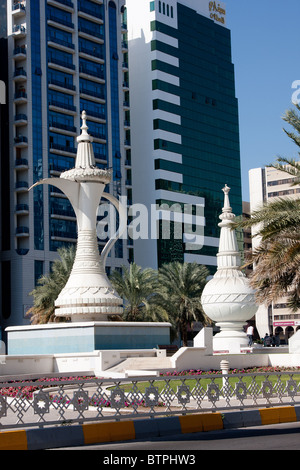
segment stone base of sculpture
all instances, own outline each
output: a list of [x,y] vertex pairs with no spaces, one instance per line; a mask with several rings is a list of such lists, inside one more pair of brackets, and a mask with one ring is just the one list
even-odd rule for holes
[[[243,349],[248,347],[248,337],[242,329],[238,329],[236,323],[234,324],[227,322],[226,324],[222,322],[222,331],[216,334],[213,338],[213,349],[214,353],[235,354],[241,353]],[[243,327],[244,323],[241,323],[241,327]]]
[[39,325],[15,326],[6,328],[7,338],[7,355],[35,355],[69,353],[88,353],[96,350],[145,349],[157,348],[159,344],[170,344],[170,330],[171,326],[169,323],[149,322],[124,322],[108,321],[86,322],[56,323],[51,323]]

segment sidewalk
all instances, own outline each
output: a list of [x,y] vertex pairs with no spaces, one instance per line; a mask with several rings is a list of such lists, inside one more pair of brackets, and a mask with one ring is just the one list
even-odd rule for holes
[[113,422],[105,422],[49,427],[4,431],[0,432],[0,450],[36,450],[93,444],[159,437],[174,434],[179,434],[237,428],[300,421],[300,405],[296,406],[285,406],[237,411],[201,413],[159,418],[136,419]]

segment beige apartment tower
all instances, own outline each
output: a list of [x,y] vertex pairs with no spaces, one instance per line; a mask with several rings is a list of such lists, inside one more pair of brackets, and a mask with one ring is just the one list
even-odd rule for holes
[[[271,201],[275,198],[282,197],[296,198],[300,197],[300,185],[291,186],[294,180],[289,174],[270,167],[250,169],[249,174],[250,204],[250,212],[256,210],[265,202]],[[280,337],[281,343],[287,343],[288,338],[296,332],[300,326],[300,312],[293,313],[287,308],[285,299],[283,298],[268,307],[261,305],[256,314],[256,326],[261,338],[267,333],[279,333]],[[259,239],[255,237],[251,240],[253,248],[259,244]]]

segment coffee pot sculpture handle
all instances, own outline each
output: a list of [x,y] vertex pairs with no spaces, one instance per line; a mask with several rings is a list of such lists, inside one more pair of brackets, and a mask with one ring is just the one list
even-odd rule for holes
[[105,266],[107,257],[109,252],[118,239],[122,236],[127,227],[127,208],[122,204],[113,196],[108,193],[102,193],[102,197],[110,201],[114,206],[119,214],[119,225],[118,229],[114,235],[110,238],[104,247],[101,253],[101,259],[103,263],[103,266]]

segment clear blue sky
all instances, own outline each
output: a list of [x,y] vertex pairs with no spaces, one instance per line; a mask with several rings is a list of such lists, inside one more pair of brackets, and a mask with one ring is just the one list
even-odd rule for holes
[[240,139],[243,200],[249,201],[249,194],[248,171],[252,168],[262,167],[275,161],[278,155],[298,158],[297,147],[290,140],[283,131],[283,127],[289,129],[289,125],[282,120],[282,116],[286,110],[293,107],[291,99],[293,91],[292,84],[294,80],[300,80],[300,29],[299,25],[300,11],[300,0],[225,0],[227,15],[227,27],[231,30],[233,62],[235,66],[236,92],[239,104]]

